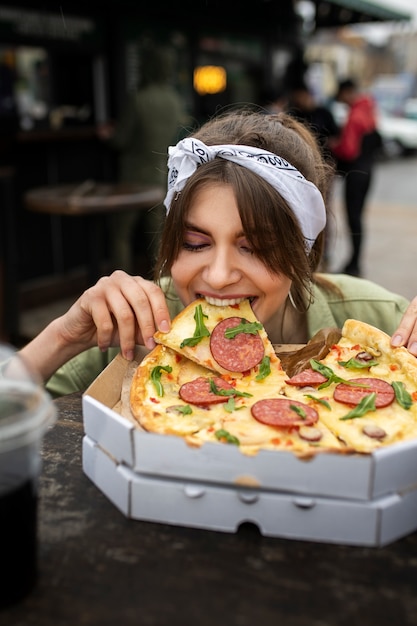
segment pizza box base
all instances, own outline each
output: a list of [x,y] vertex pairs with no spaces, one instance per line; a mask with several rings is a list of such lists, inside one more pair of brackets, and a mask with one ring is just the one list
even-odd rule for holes
[[369,502],[278,493],[260,489],[254,490],[236,486],[226,486],[144,475],[136,472],[112,458],[95,442],[88,436],[83,437],[83,470],[88,477],[125,516],[133,519],[217,531],[235,533],[241,524],[249,522],[256,525],[262,535],[267,536],[327,543],[375,547],[386,545],[417,529],[417,490],[402,494],[391,494]]
[[158,477],[165,479],[183,479],[215,485],[243,486],[264,490],[363,501],[373,500],[389,494],[397,494],[417,488],[417,440],[382,448],[369,455],[351,455],[320,453],[308,461],[299,459],[290,451],[274,451],[262,450],[255,456],[242,455],[237,446],[207,443],[200,448],[192,448],[180,437],[155,434],[141,430],[136,423],[112,410],[120,399],[122,383],[129,363],[119,355],[107,367],[83,394],[83,408],[84,430],[87,435],[120,464],[126,465],[141,476]]

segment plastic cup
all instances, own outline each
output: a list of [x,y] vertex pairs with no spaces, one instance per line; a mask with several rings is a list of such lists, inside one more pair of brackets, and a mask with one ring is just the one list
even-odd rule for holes
[[38,486],[41,469],[41,449],[43,437],[46,430],[55,420],[55,408],[50,397],[14,350],[8,346],[0,345],[0,555],[2,574],[2,581],[0,585],[0,608],[9,606],[24,598],[34,587],[37,581],[38,563],[37,510],[38,506]]

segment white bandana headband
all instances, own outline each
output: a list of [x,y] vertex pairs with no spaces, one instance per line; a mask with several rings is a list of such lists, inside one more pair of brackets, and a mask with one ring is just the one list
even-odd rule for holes
[[208,146],[198,139],[192,138],[182,139],[176,146],[169,147],[168,170],[168,190],[164,203],[168,213],[174,198],[184,187],[188,179],[196,170],[198,166],[212,160],[216,157],[224,158],[249,169],[263,178],[284,198],[293,211],[299,223],[309,252],[318,234],[324,229],[326,222],[326,211],[322,195],[316,186],[305,178],[297,169],[285,160],[277,155],[254,147],[242,145],[218,145]]

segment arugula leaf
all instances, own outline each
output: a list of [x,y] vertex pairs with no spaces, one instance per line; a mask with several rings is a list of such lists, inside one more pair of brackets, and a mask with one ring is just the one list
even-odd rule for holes
[[378,362],[374,359],[367,361],[360,360],[352,356],[348,361],[338,361],[339,364],[347,369],[366,369],[372,366],[378,365]]
[[235,411],[240,410],[244,408],[244,405],[236,406],[235,399],[232,395],[224,405],[223,403],[223,407],[227,412],[231,413]]
[[413,403],[412,397],[406,389],[404,383],[400,381],[393,381],[392,386],[394,390],[396,399],[402,408],[409,410]]
[[298,416],[305,420],[307,416],[306,413],[302,407],[295,405],[290,405],[290,409],[294,411]]
[[167,412],[170,413],[174,413],[180,415],[189,415],[193,413],[191,406],[187,404],[188,405],[174,405],[170,407],[167,408]]
[[241,323],[234,327],[226,329],[224,334],[227,339],[233,339],[237,335],[243,333],[256,335],[258,331],[263,328],[262,324],[258,322],[248,322],[247,320],[241,319]]
[[363,397],[357,406],[353,408],[350,412],[343,417],[339,418],[341,420],[346,420],[363,417],[367,412],[376,411],[375,401],[377,393],[373,392]]
[[203,313],[201,303],[196,308],[194,315],[194,319],[196,323],[196,327],[194,332],[193,337],[184,339],[180,345],[180,349],[186,346],[193,347],[199,343],[204,337],[209,337],[210,333],[204,323],[204,319],[209,317]]
[[328,380],[318,386],[318,390],[324,389],[329,386],[333,383],[342,383],[353,386],[360,387],[365,387],[367,386],[347,380],[340,377],[335,374],[332,369],[324,365],[315,359],[311,359],[310,362],[312,369],[320,373],[328,379]]
[[234,388],[228,389],[219,388],[215,383],[214,379],[210,379],[210,391],[216,395],[224,396],[243,397],[252,397],[252,394],[245,392],[240,392]]
[[214,432],[215,436],[218,440],[223,440],[227,443],[236,445],[240,445],[239,439],[236,437],[230,434],[227,430],[223,429],[220,429]]
[[157,395],[161,397],[164,395],[164,389],[161,380],[162,370],[168,373],[172,373],[172,366],[164,366],[158,365],[152,369],[150,377],[153,384],[157,392]]
[[331,407],[329,403],[325,400],[314,396],[310,394],[304,394],[305,397],[313,400],[319,403],[324,406],[328,409],[331,410]]
[[270,375],[271,371],[270,364],[270,357],[268,356],[264,356],[260,364],[259,371],[259,372],[256,377],[255,380],[262,380],[266,378]]

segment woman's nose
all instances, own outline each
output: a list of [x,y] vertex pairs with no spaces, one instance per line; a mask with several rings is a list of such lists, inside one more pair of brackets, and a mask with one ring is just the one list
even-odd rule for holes
[[222,252],[218,252],[213,255],[207,264],[205,269],[204,278],[208,284],[214,287],[219,288],[238,281],[240,277],[240,271],[236,263],[235,263],[232,255]]

